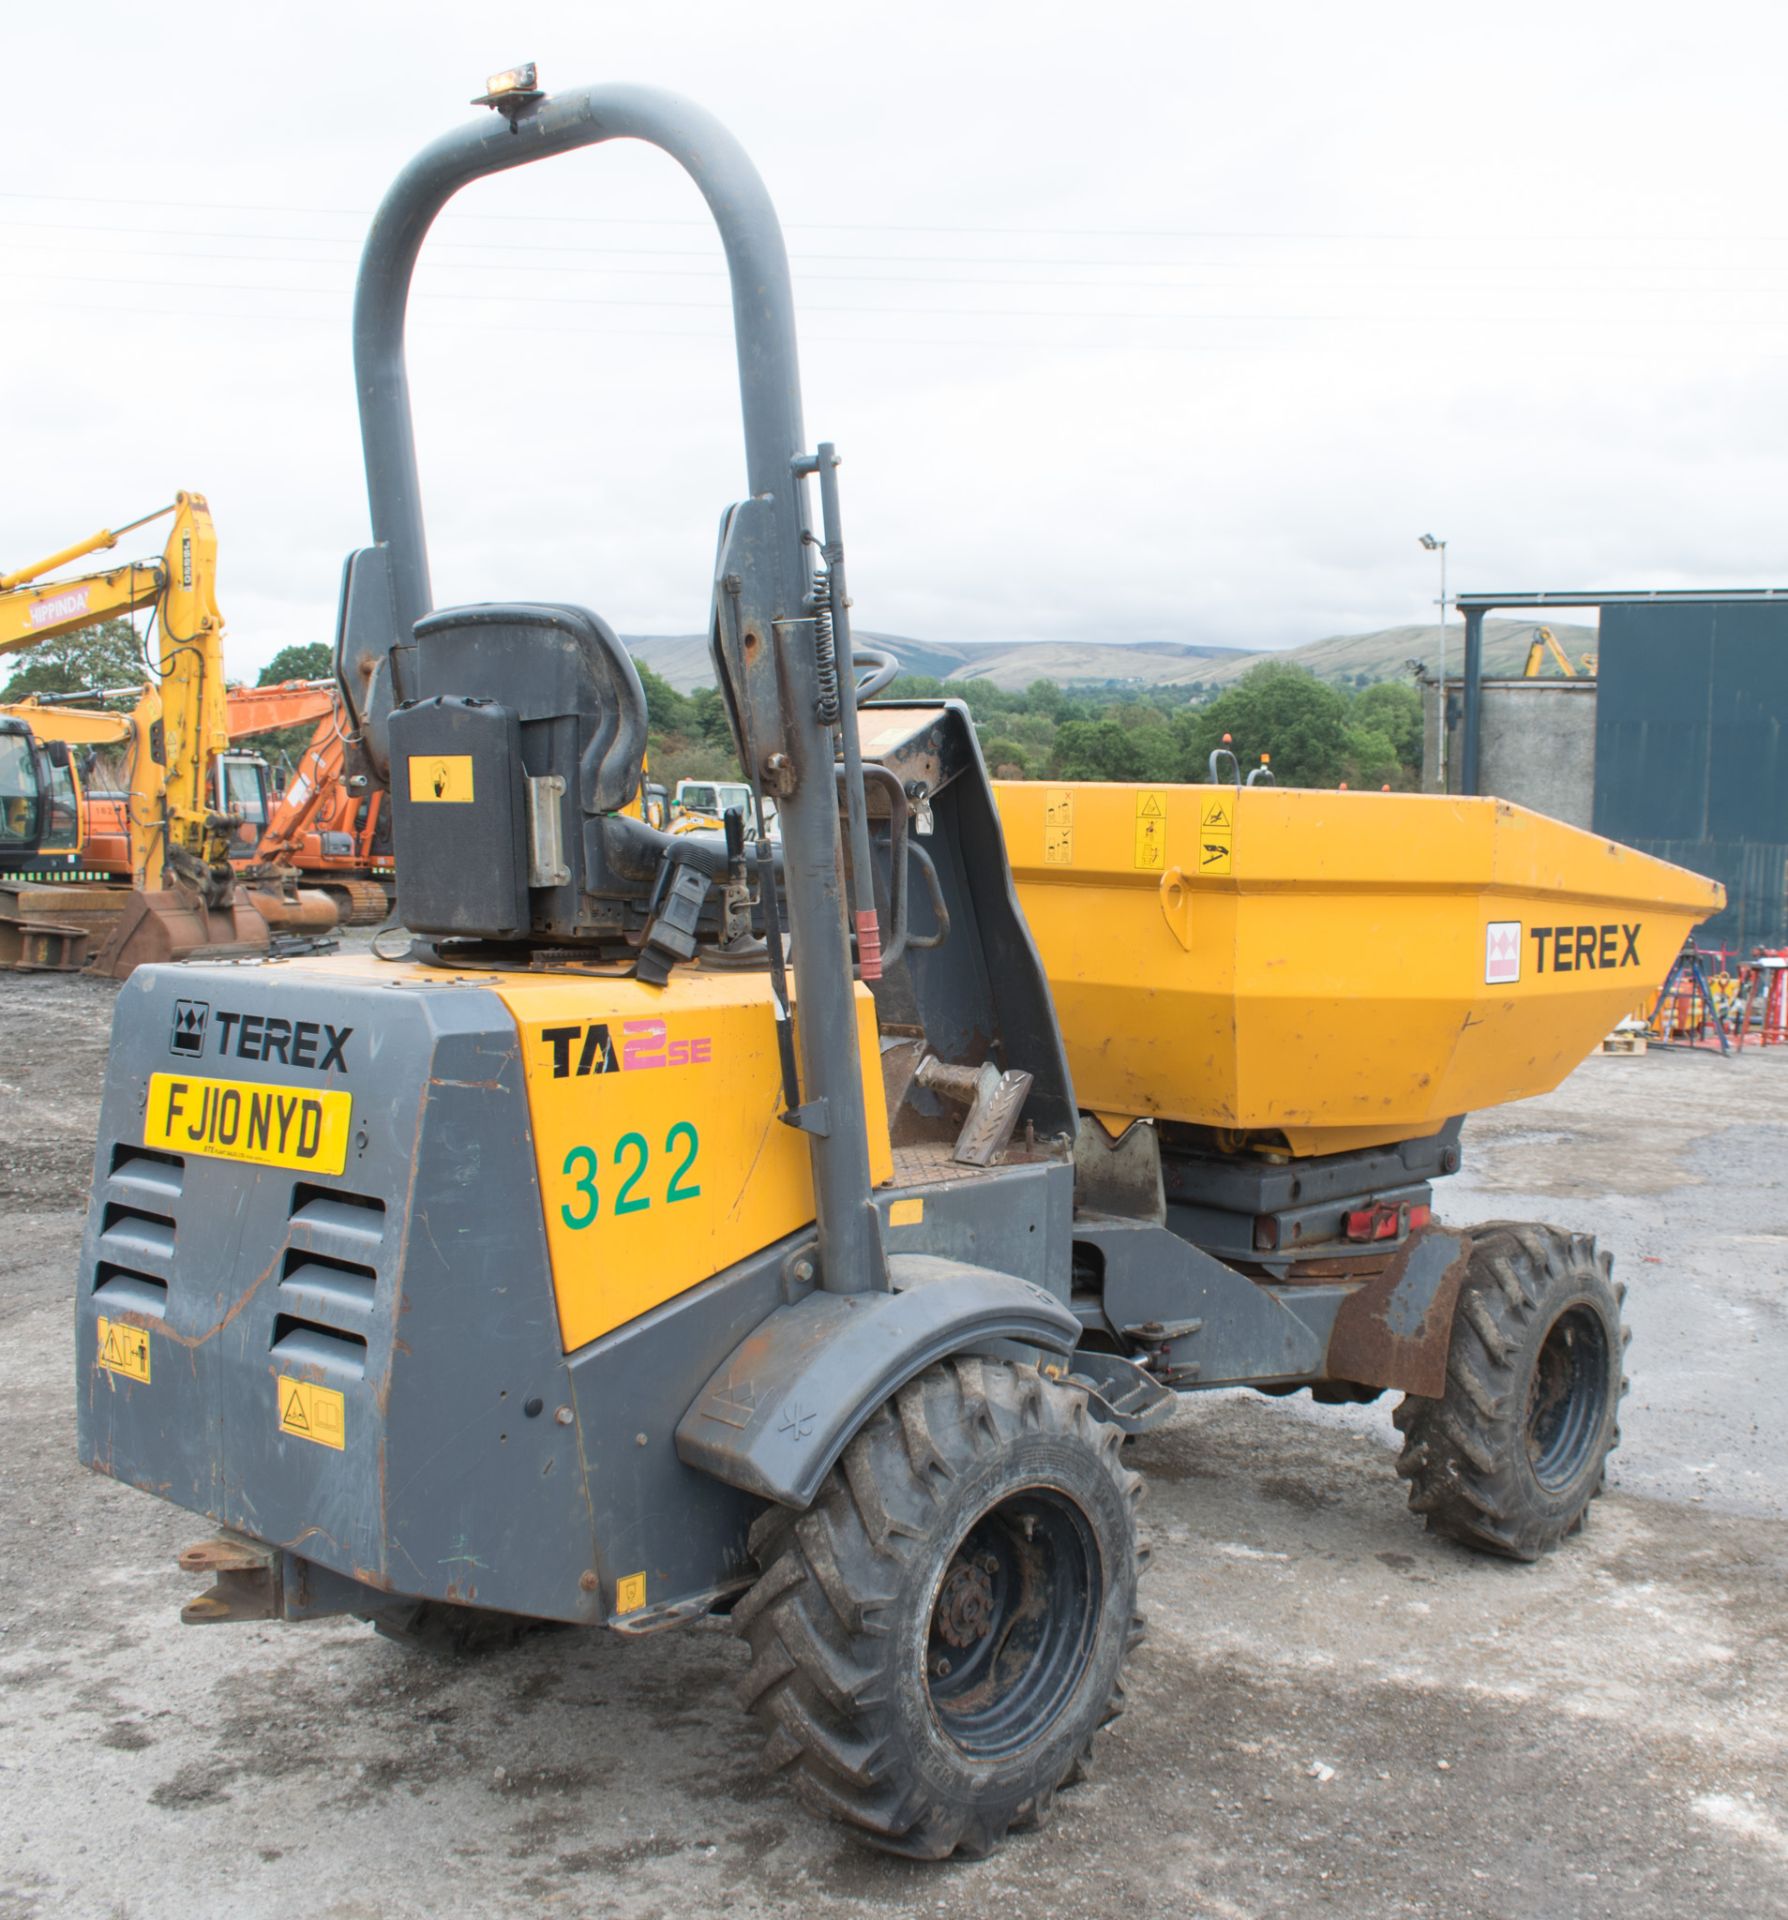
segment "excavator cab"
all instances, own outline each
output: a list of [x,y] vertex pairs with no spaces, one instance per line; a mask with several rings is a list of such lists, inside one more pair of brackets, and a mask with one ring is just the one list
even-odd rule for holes
[[0,718],[0,847],[7,856],[38,851],[47,809],[38,757],[31,733],[22,722]]
[[0,873],[13,876],[63,866],[77,854],[82,840],[82,791],[70,747],[62,741],[38,741],[26,721],[0,715]]
[[48,791],[49,813],[42,849],[46,852],[71,855],[78,850],[82,835],[82,799],[80,781],[71,747],[65,742],[47,742],[39,748]]
[[257,753],[229,753],[218,756],[214,763],[212,804],[215,812],[230,823],[230,858],[237,861],[253,853],[265,831],[271,812],[269,768],[265,759]]

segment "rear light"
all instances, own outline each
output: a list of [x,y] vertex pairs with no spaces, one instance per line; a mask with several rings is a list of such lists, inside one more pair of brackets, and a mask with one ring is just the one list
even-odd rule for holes
[[1376,1202],[1369,1206],[1349,1212],[1343,1218],[1343,1237],[1352,1243],[1366,1243],[1397,1240],[1412,1231],[1427,1227],[1432,1221],[1432,1208],[1426,1204]]

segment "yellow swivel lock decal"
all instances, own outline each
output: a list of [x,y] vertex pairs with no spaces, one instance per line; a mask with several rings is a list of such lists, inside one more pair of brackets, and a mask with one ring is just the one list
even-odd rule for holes
[[146,1385],[150,1383],[150,1341],[148,1331],[102,1317],[97,1322],[97,1363],[101,1368]]
[[473,761],[471,755],[424,755],[409,757],[409,798],[412,803],[471,803],[474,799]]

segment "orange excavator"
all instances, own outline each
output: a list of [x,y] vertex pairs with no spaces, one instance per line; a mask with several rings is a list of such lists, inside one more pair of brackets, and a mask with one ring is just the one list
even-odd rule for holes
[[385,789],[368,781],[341,709],[333,680],[290,681],[266,688],[230,690],[229,727],[233,742],[315,718],[316,727],[282,793],[272,803],[255,845],[240,856],[232,855],[247,881],[295,880],[330,897],[343,924],[376,925],[389,915],[395,884]]

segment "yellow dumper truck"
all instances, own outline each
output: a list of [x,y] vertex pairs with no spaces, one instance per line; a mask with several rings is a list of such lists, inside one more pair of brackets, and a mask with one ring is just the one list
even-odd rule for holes
[[[925,1858],[986,1851],[1079,1778],[1140,1633],[1141,1485],[1122,1444],[1171,1416],[1182,1390],[1240,1384],[1354,1400],[1399,1393],[1412,1504],[1452,1537],[1517,1558],[1541,1554],[1582,1522],[1615,1439],[1625,1333],[1607,1259],[1584,1232],[1535,1224],[1449,1230],[1432,1215],[1433,1181],[1458,1167],[1463,1112],[1553,1084],[1651,984],[1720,890],[1656,861],[1493,802],[1189,787],[992,787],[963,706],[876,700],[895,663],[852,642],[834,447],[805,435],[784,244],[762,182],[724,128],[680,99],[617,85],[544,94],[529,67],[491,82],[488,118],[444,135],[401,174],[376,215],[361,265],[353,338],[373,537],[344,575],[337,660],[354,730],[392,802],[401,934],[367,957],[140,968],[119,996],[78,1290],[79,1443],[86,1463],[203,1519],[182,1564],[213,1582],[185,1610],[191,1622],[359,1615],[390,1635],[451,1645],[543,1620],[639,1635],[718,1615],[744,1636],[765,1764],[810,1805],[884,1848]],[[651,142],[683,165],[709,202],[731,267],[746,452],[743,497],[723,515],[710,610],[713,658],[753,802],[709,836],[666,833],[633,813],[647,732],[638,674],[607,622],[576,604],[433,605],[402,351],[407,290],[429,224],[458,189],[483,176],[618,137]]]

